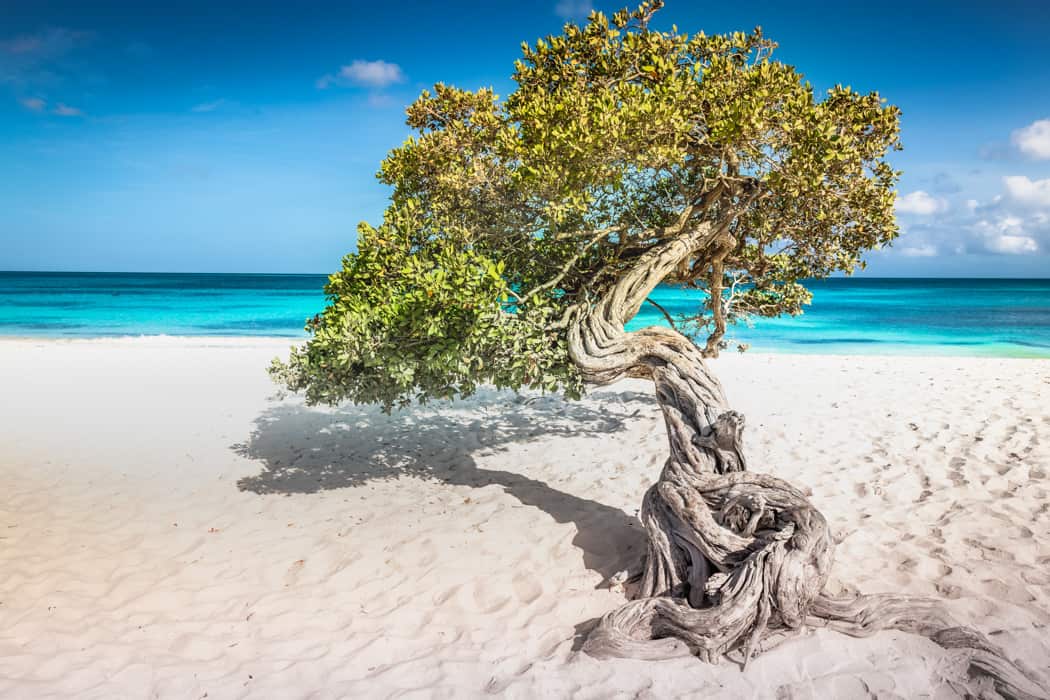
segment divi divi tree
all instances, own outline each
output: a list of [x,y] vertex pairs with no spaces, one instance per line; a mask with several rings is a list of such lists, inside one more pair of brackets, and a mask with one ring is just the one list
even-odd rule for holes
[[[750,316],[796,315],[810,298],[803,281],[857,268],[863,252],[888,243],[898,234],[893,211],[897,175],[884,158],[899,145],[898,110],[879,97],[838,86],[819,97],[795,69],[772,58],[775,45],[759,32],[712,36],[651,29],[650,21],[663,2],[654,1],[610,17],[593,12],[585,26],[566,25],[562,34],[524,46],[513,76],[517,88],[503,101],[489,90],[467,91],[439,84],[407,108],[407,122],[417,133],[387,155],[377,177],[393,190],[381,225],[360,224],[357,248],[325,287],[330,304],[307,325],[312,338],[271,370],[277,380],[314,403],[378,403],[388,410],[414,401],[470,395],[481,382],[504,388],[532,387],[578,397],[588,385],[606,385],[628,376],[650,379],[666,421],[670,453],[657,482],[644,496],[641,517],[649,538],[635,599],[604,617],[584,646],[591,655],[653,658],[692,653],[710,661],[739,648],[744,658],[810,625],[827,625],[855,635],[892,627],[924,633],[945,647],[965,649],[973,669],[1014,694],[1042,692],[980,634],[955,625],[935,602],[889,595],[836,599],[821,593],[832,563],[833,544],[824,518],[797,488],[772,475],[751,471],[741,443],[744,419],[732,410],[706,358],[718,356],[728,324]],[[650,297],[660,284],[696,288],[697,309],[674,318]],[[663,311],[668,323],[627,332],[625,326],[647,302]]]

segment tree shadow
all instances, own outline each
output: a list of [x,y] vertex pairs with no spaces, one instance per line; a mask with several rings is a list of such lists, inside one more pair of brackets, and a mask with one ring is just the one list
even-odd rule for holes
[[474,487],[498,485],[524,505],[538,508],[559,523],[573,523],[578,531],[572,543],[582,551],[585,566],[607,578],[639,562],[646,542],[640,522],[622,510],[554,489],[544,482],[514,472],[479,468],[473,454],[500,452],[509,443],[524,442],[542,435],[546,440],[618,433],[645,405],[652,405],[652,396],[638,392],[600,392],[600,402],[569,402],[550,396],[528,398],[494,390],[481,392],[469,402],[441,402],[388,416],[372,406],[351,406],[337,409],[313,408],[286,402],[268,409],[257,418],[249,439],[232,447],[239,455],[262,462],[261,473],[238,480],[239,490],[260,494],[310,494],[335,489],[357,487],[373,481],[412,477]]

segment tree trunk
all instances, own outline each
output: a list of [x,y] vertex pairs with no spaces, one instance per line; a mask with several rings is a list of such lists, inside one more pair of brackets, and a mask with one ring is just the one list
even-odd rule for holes
[[569,328],[570,353],[588,381],[605,385],[625,375],[651,377],[665,419],[670,453],[656,484],[646,492],[640,513],[649,541],[637,598],[604,616],[585,642],[584,652],[596,657],[664,658],[692,654],[712,663],[739,649],[745,668],[751,656],[811,626],[826,626],[854,635],[895,628],[924,634],[943,646],[968,655],[970,672],[1005,696],[1023,698],[1048,697],[1030,672],[1023,672],[980,633],[958,626],[935,600],[889,595],[834,600],[822,592],[832,564],[834,546],[825,519],[800,490],[778,478],[749,471],[742,447],[743,416],[729,409],[720,383],[709,370],[698,347],[677,332],[660,326],[625,334],[616,306],[601,305],[578,317]]

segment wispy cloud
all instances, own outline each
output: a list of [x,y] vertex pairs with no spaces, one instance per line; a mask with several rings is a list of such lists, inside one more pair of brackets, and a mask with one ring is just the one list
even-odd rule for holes
[[12,55],[26,55],[47,58],[51,58],[62,55],[89,40],[92,36],[91,32],[82,31],[61,27],[50,27],[33,34],[24,34],[0,40],[0,52]]
[[327,74],[316,80],[316,86],[321,89],[325,89],[334,85],[356,85],[377,88],[381,88],[405,81],[405,76],[399,65],[382,60],[369,61],[365,60],[355,60],[351,63],[343,66],[335,73]]
[[8,85],[24,109],[38,113],[47,113],[64,117],[83,116],[83,110],[61,102],[51,103],[38,95],[64,91],[68,88],[69,78],[80,74],[80,67],[74,59],[68,55],[91,40],[92,34],[61,27],[51,27],[32,34],[26,34],[0,39],[0,85]]
[[1041,160],[1050,159],[1050,118],[1038,120],[1027,126],[1014,131],[1011,136],[1011,142],[1021,153],[1031,158]]
[[36,33],[16,36],[0,39],[0,82],[31,82],[51,73],[54,64],[72,51],[90,40],[92,34],[59,27],[51,27]]
[[12,55],[31,54],[39,51],[43,43],[42,37],[37,36],[21,36],[0,42],[0,49],[4,52]]
[[190,110],[195,113],[205,113],[212,112],[226,105],[228,101],[225,99],[218,99],[213,101],[202,103],[195,105]]
[[39,97],[24,97],[17,101],[27,110],[40,114],[49,113],[53,115],[65,117],[71,117],[84,116],[83,110],[60,102],[56,103],[49,108],[49,104],[47,100]]
[[37,97],[28,97],[19,99],[19,103],[27,110],[35,112],[43,112],[46,108],[46,101]]
[[935,257],[938,253],[938,249],[934,245],[928,244],[921,244],[914,246],[905,246],[897,249],[900,254],[906,257]]
[[83,111],[78,108],[72,107],[63,103],[57,103],[55,107],[50,111],[57,116],[70,117],[83,116]]
[[558,16],[565,20],[576,20],[585,18],[594,10],[593,6],[589,0],[559,0],[554,8],[554,13]]

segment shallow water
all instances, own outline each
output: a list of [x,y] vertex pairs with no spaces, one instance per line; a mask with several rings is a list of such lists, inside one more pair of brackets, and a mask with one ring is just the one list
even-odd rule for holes
[[[737,326],[729,334],[732,343],[748,343],[755,351],[833,354],[924,354],[1050,357],[1050,280],[922,279],[839,278],[810,283],[815,298],[802,317],[758,320],[753,327]],[[95,337],[131,335],[304,336],[304,320],[323,309],[325,275],[167,274],[113,273],[0,273],[0,335],[28,337]],[[696,308],[704,299],[699,292],[663,286],[653,297],[674,315]],[[663,316],[647,304],[629,328],[663,322]]]

